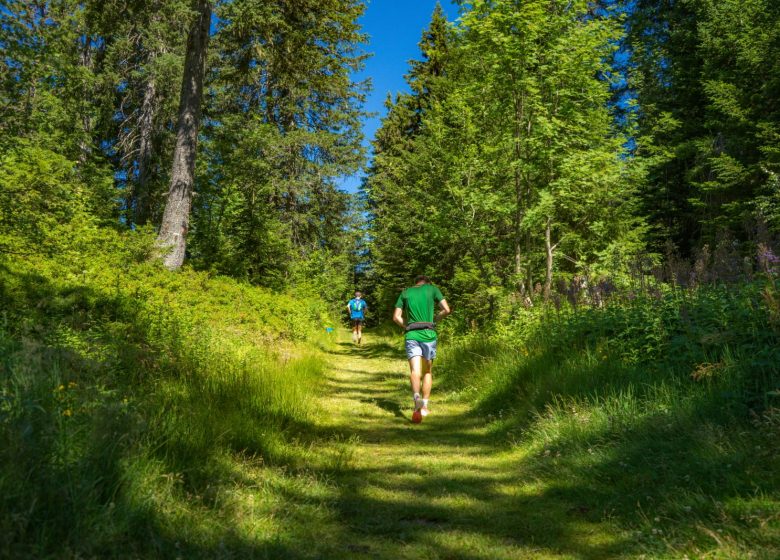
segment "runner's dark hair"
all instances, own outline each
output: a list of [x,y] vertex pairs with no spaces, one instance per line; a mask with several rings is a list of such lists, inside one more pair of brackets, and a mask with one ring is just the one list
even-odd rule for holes
[[426,284],[431,282],[428,276],[424,275],[418,275],[415,279],[415,284],[422,282],[426,283]]

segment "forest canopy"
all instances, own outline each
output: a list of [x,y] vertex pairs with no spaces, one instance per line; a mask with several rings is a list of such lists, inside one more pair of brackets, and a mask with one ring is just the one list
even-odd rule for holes
[[[365,8],[358,0],[193,2],[182,1],[66,1],[5,1],[0,4],[0,67],[0,156],[2,160],[3,250],[45,250],[48,222],[81,210],[105,226],[129,230],[160,227],[166,206],[182,168],[175,168],[183,120],[195,108],[192,166],[190,183],[191,214],[186,232],[186,259],[192,266],[275,288],[306,282],[338,286],[338,298],[349,277],[353,209],[349,196],[337,188],[337,179],[358,171],[365,157],[360,126],[366,85],[351,78],[363,63],[365,39],[356,21]],[[201,41],[202,63],[187,69],[199,20],[209,36]],[[185,86],[201,73],[202,87],[186,108]]]
[[[756,269],[759,247],[772,247],[780,230],[780,65],[780,14],[770,0],[503,1],[460,1],[460,19],[449,22],[438,5],[407,75],[408,91],[387,97],[387,112],[368,152],[361,131],[368,84],[354,79],[369,54],[359,20],[366,7],[360,0],[100,1],[4,1],[0,5],[0,159],[0,242],[7,253],[52,251],[68,223],[89,223],[118,230],[159,232],[158,247],[176,246],[176,262],[275,289],[298,285],[335,303],[359,286],[384,309],[413,275],[424,272],[446,287],[465,321],[499,319],[497,313],[566,292],[573,284],[622,283],[634,272],[688,261],[719,251]],[[340,180],[367,169],[359,195],[342,191]]]
[[643,1],[461,1],[462,16],[452,25],[437,8],[420,44],[422,59],[412,63],[407,79],[410,91],[387,99],[387,113],[373,143],[374,155],[363,191],[370,217],[372,239],[369,278],[387,302],[413,269],[440,279],[465,307],[463,318],[498,319],[497,310],[548,298],[555,287],[563,295],[575,284],[621,283],[638,270],[645,274],[674,262],[691,262],[718,249],[755,269],[758,246],[769,246],[778,234],[780,116],[778,112],[780,13],[772,1]]

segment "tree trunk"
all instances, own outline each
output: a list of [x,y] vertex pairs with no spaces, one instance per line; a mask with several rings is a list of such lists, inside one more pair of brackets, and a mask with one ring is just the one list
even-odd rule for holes
[[515,273],[519,286],[519,290],[521,294],[526,294],[525,285],[521,278],[523,269],[522,265],[523,257],[522,242],[523,238],[522,231],[522,222],[524,215],[523,182],[519,164],[523,156],[521,143],[522,135],[522,123],[524,116],[524,99],[515,96],[515,125],[514,144],[515,166],[514,175],[515,205],[514,228],[514,243]]
[[[92,152],[91,145],[92,119],[87,107],[91,107],[92,103],[87,103],[82,108],[82,113],[81,117],[82,123],[82,137],[79,143],[79,162],[82,167],[88,162]],[[93,70],[93,43],[91,35],[87,34],[79,56],[79,62],[80,66],[90,72]],[[89,87],[85,85],[82,92],[84,101],[90,100],[91,94]]]
[[554,247],[551,242],[551,218],[548,217],[545,230],[545,243],[547,259],[546,264],[546,275],[544,289],[544,297],[545,301],[548,301],[551,293],[552,281]]
[[150,169],[153,150],[154,126],[157,100],[156,82],[151,76],[146,83],[139,122],[138,174],[135,197],[135,217],[134,222],[139,225],[145,224],[148,220],[150,215],[151,197],[149,182],[151,174]]
[[184,261],[193,190],[198,131],[200,122],[204,75],[211,18],[211,0],[196,0],[198,14],[189,33],[184,69],[177,128],[177,139],[174,153],[170,188],[157,242],[162,251],[161,255],[165,266],[171,270],[179,269]]

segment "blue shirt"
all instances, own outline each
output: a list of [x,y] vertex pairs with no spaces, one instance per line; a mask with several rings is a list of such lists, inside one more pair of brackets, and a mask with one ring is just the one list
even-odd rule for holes
[[348,304],[350,310],[351,320],[360,320],[364,319],[364,311],[367,307],[365,301],[361,299],[351,299]]

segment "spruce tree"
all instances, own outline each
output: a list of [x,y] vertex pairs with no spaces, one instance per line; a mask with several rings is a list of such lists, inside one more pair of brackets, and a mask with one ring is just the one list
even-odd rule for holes
[[180,268],[184,261],[191,206],[195,179],[194,178],[203,91],[203,84],[211,22],[212,8],[210,0],[196,0],[194,6],[196,10],[188,37],[181,91],[178,122],[176,147],[174,151],[171,184],[157,240],[165,267],[174,270]]
[[219,25],[213,46],[214,59],[209,81],[204,172],[211,180],[202,183],[194,213],[193,263],[275,286],[290,282],[297,261],[318,260],[325,255],[341,260],[351,248],[342,234],[350,218],[349,197],[337,189],[336,178],[355,172],[363,164],[360,123],[366,84],[353,82],[351,72],[362,67],[364,38],[356,21],[364,10],[362,2],[352,0],[277,2],[238,0],[221,5],[218,12]]
[[[434,104],[444,95],[455,37],[453,27],[447,20],[441,5],[437,2],[427,29],[423,32],[419,46],[422,59],[410,62],[410,70],[406,77],[411,92],[398,94],[395,98],[389,96],[385,104],[387,112],[373,142],[374,157],[362,190],[368,206],[371,231],[368,257],[374,277],[382,281],[374,289],[388,306],[396,291],[415,274],[430,270],[428,261],[438,261],[430,251],[423,257],[417,250],[428,232],[427,210],[434,201],[423,202],[424,193],[415,192],[413,159],[419,137],[423,133],[424,118]],[[407,241],[410,236],[415,236],[419,243],[412,244]],[[431,252],[437,248],[432,244]]]

